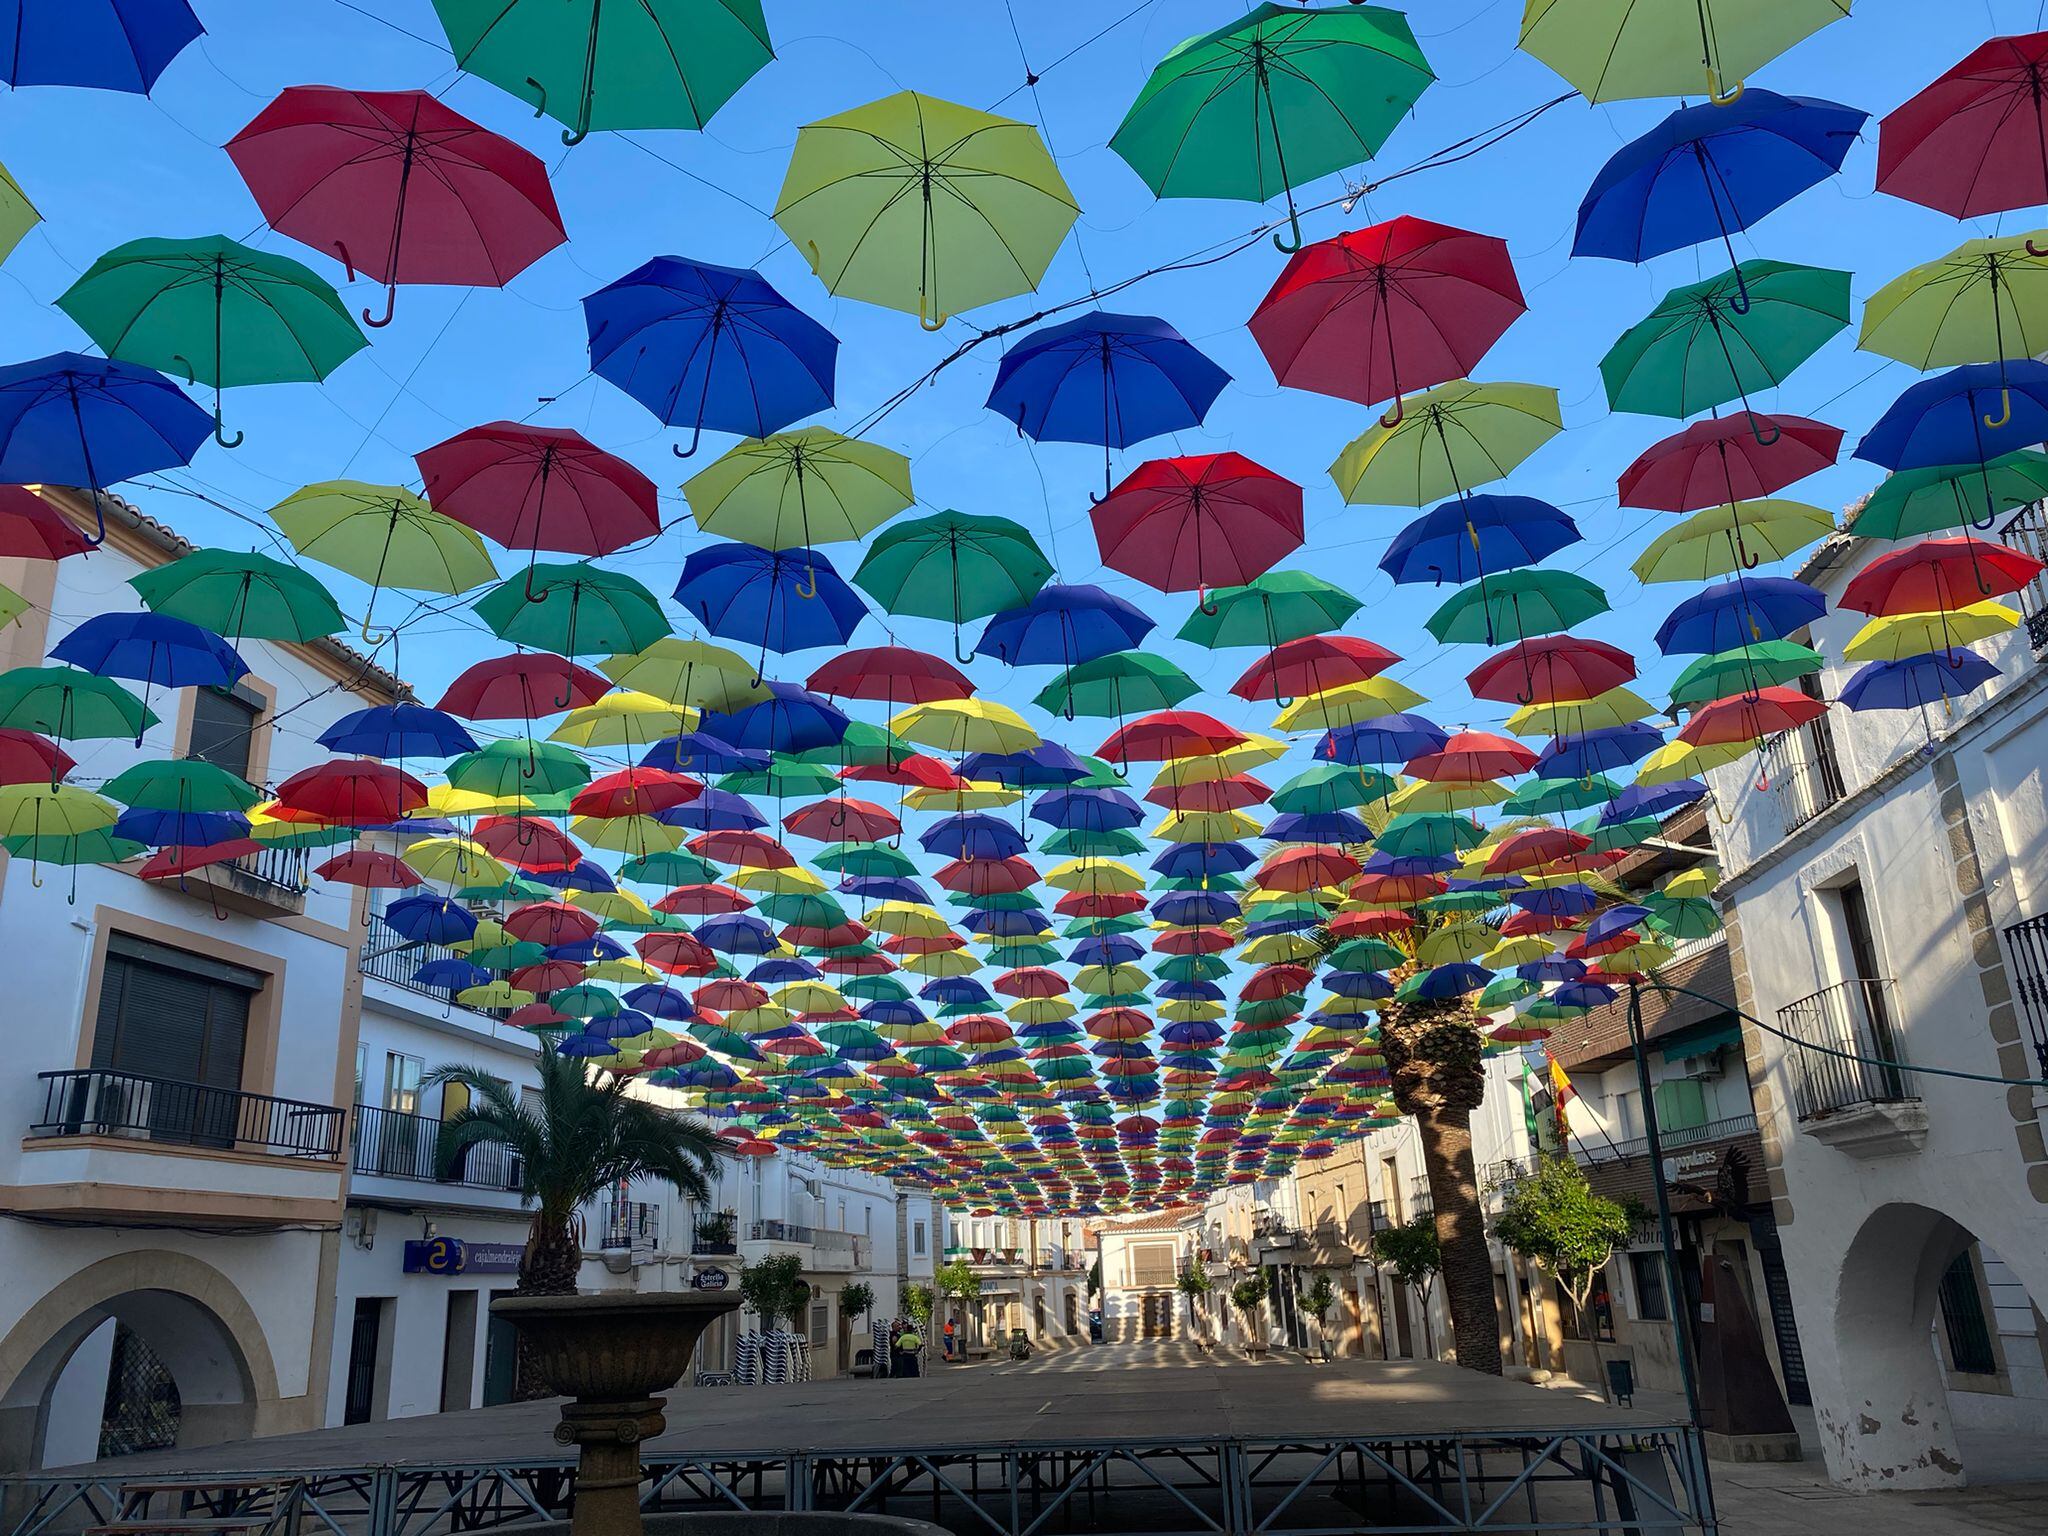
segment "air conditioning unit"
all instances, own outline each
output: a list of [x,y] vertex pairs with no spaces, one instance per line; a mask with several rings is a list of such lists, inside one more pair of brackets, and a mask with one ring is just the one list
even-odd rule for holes
[[1724,1070],[1720,1051],[1682,1057],[1677,1064],[1681,1075],[1689,1080],[1717,1080],[1723,1076]]

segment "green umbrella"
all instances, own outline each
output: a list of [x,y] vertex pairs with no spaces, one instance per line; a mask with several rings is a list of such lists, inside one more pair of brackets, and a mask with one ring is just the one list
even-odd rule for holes
[[1744,77],[1820,28],[1849,15],[1852,0],[1669,0],[1651,5],[1632,0],[1527,0],[1519,46],[1554,69],[1592,102],[1706,93],[1725,104],[1741,96]]
[[1378,848],[1396,857],[1439,857],[1461,853],[1476,847],[1485,840],[1486,832],[1470,815],[1458,812],[1404,812],[1392,817],[1374,841]]
[[60,740],[128,737],[136,740],[160,720],[137,696],[113,680],[69,667],[19,667],[0,674],[0,726],[30,730]]
[[1038,694],[1034,702],[1043,710],[1072,719],[1081,716],[1121,719],[1154,711],[1171,709],[1201,690],[1183,670],[1164,658],[1144,651],[1126,651],[1095,658],[1072,667]]
[[32,228],[41,221],[41,216],[5,166],[0,166],[0,261],[4,261]]
[[[1849,272],[1754,259],[1712,279],[1672,289],[1646,318],[1624,334],[1599,364],[1613,410],[1680,418],[1738,399],[1749,412],[1749,393],[1778,385],[1821,346],[1847,326],[1850,306]],[[1752,429],[1766,446],[1777,437],[1766,438],[1751,412]]]
[[1508,975],[1495,978],[1477,995],[1476,1004],[1481,1009],[1495,1009],[1504,1007],[1533,996],[1540,990],[1539,984],[1518,975]]
[[1282,813],[1325,814],[1383,800],[1397,788],[1392,776],[1377,768],[1336,764],[1318,764],[1287,780],[1272,794],[1271,809]]
[[1211,649],[1256,646],[1271,649],[1284,642],[1337,629],[1363,606],[1362,601],[1340,587],[1301,571],[1271,571],[1244,585],[1211,589],[1207,611],[1199,605],[1177,633],[1179,638]]
[[669,886],[715,882],[720,877],[716,867],[699,855],[683,850],[651,852],[623,863],[618,873],[620,878],[631,882]]
[[826,765],[800,762],[777,756],[766,769],[734,772],[720,777],[715,787],[731,793],[753,796],[773,796],[779,799],[812,797],[837,793],[844,787],[838,775]]
[[1564,631],[1610,608],[1604,589],[1586,577],[1567,570],[1517,569],[1496,574],[1453,593],[1424,624],[1440,642],[1495,645]]
[[238,446],[244,434],[224,435],[220,389],[237,385],[321,380],[368,342],[335,289],[302,263],[215,235],[191,240],[141,239],[108,251],[55,302],[111,357],[182,375],[189,382],[214,386],[214,436],[224,447]]
[[1606,804],[1621,792],[1621,787],[1603,775],[1595,774],[1585,778],[1534,779],[1514,791],[1500,807],[1502,814],[1513,816],[1546,816]]
[[959,629],[964,622],[1027,604],[1052,575],[1052,568],[1029,533],[1020,524],[1003,517],[965,514],[948,510],[888,527],[873,541],[852,579],[889,613],[951,621],[954,628],[955,657],[964,663],[973,659],[959,650]]
[[1406,398],[1401,419],[1392,426],[1377,424],[1345,448],[1329,472],[1348,503],[1422,507],[1505,476],[1562,429],[1558,392],[1546,386],[1513,383],[1483,384],[1458,379]]
[[1678,897],[1653,891],[1643,898],[1643,905],[1649,909],[1646,925],[1670,940],[1688,940],[1706,937],[1720,930],[1722,923],[1716,904],[1704,897]]
[[613,1017],[623,1012],[623,1006],[617,995],[595,984],[580,983],[548,993],[547,1002],[557,1013],[589,1019]]
[[[475,610],[495,635],[509,642],[565,655],[639,652],[670,633],[670,625],[652,592],[633,578],[583,562],[536,564],[524,582],[506,581],[475,602]],[[556,701],[556,708],[567,707],[568,698]]]
[[882,766],[892,769],[917,752],[916,748],[884,727],[865,721],[853,720],[840,741],[789,755],[791,761],[849,768]]
[[346,621],[330,593],[307,572],[266,555],[220,549],[200,549],[167,564],[142,571],[128,580],[152,610],[207,628],[237,641],[243,638],[307,641],[345,629]]
[[603,0],[433,0],[458,66],[523,98],[538,98],[537,113],[564,122],[563,143],[573,145],[594,129],[702,128],[739,88],[775,56],[759,0],[639,0],[606,6]]
[[830,928],[846,921],[848,914],[836,897],[824,892],[773,894],[762,897],[756,904],[761,915],[777,923],[802,927]]
[[534,797],[579,789],[590,781],[590,767],[578,752],[555,742],[499,739],[451,760],[446,769],[446,781],[454,788],[497,798]]
[[102,785],[102,793],[131,807],[184,812],[248,812],[265,797],[253,784],[205,760],[182,759],[136,763]]
[[881,843],[841,842],[827,846],[810,861],[815,869],[848,877],[914,877],[918,871],[914,861],[902,851]]
[[1888,476],[1851,515],[1845,529],[1863,537],[1901,539],[1970,525],[1985,526],[1985,521],[2048,497],[2048,454],[2036,449],[2025,449],[1993,459],[1984,465],[1936,466],[1899,471]]
[[1116,828],[1097,831],[1070,828],[1052,832],[1041,841],[1040,848],[1045,854],[1066,857],[1129,857],[1143,852],[1147,845],[1135,831],[1127,828]]
[[1409,958],[1401,949],[1382,938],[1366,937],[1348,941],[1337,948],[1329,957],[1331,968],[1341,971],[1359,971],[1382,970],[1402,966]]
[[1725,651],[1702,656],[1688,664],[1671,686],[1672,705],[1701,705],[1740,692],[1789,683],[1800,677],[1819,672],[1827,662],[1822,652],[1790,640],[1763,640]]
[[1283,250],[1299,249],[1301,232],[1291,190],[1316,178],[1370,160],[1434,77],[1402,13],[1370,5],[1305,10],[1267,2],[1229,25],[1180,43],[1155,69],[1109,143],[1160,197],[1221,197],[1261,203],[1287,193],[1291,236],[1277,241]]
[[1596,815],[1580,823],[1576,829],[1592,839],[1587,853],[1601,853],[1637,847],[1646,840],[1659,835],[1662,821],[1655,815],[1643,816],[1620,822],[1605,823]]

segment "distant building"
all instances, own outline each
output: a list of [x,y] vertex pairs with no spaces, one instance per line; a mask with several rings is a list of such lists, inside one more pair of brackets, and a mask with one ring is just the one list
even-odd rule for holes
[[943,1260],[966,1262],[981,1281],[982,1290],[975,1317],[978,1338],[997,1343],[1008,1338],[1011,1330],[1021,1328],[1038,1348],[1058,1348],[1089,1342],[1088,1272],[1095,1256],[1089,1245],[1089,1223],[1080,1218],[1026,1218],[953,1216]]
[[1199,1255],[1202,1212],[1198,1206],[1187,1206],[1100,1224],[1095,1228],[1102,1268],[1101,1304],[1106,1342],[1186,1338],[1190,1328],[1189,1304],[1177,1284],[1182,1268]]

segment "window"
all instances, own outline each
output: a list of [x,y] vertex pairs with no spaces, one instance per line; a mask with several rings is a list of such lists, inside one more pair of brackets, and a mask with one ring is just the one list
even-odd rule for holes
[[386,1070],[385,1109],[413,1115],[419,1112],[419,1089],[425,1066],[422,1059],[396,1052],[386,1052]]
[[1175,1283],[1175,1245],[1171,1243],[1149,1242],[1133,1244],[1131,1251],[1132,1283],[1137,1286],[1166,1286]]
[[364,1103],[364,1092],[367,1069],[368,1047],[366,1043],[359,1041],[356,1047],[354,1071],[354,1094],[352,1102],[356,1104]]
[[1667,1131],[1693,1128],[1706,1124],[1707,1118],[1703,1085],[1698,1081],[1674,1077],[1653,1086],[1653,1102],[1661,1129]]
[[925,1220],[915,1220],[912,1227],[912,1251],[914,1256],[923,1257],[927,1252],[928,1241],[927,1234],[927,1226]]
[[1383,1199],[1391,1221],[1397,1225],[1403,1222],[1403,1207],[1401,1202],[1400,1185],[1397,1158],[1389,1156],[1382,1159],[1382,1179]]
[[1665,1272],[1661,1251],[1629,1252],[1628,1258],[1636,1301],[1636,1316],[1640,1321],[1666,1321],[1669,1317],[1665,1284]]
[[810,1309],[809,1318],[809,1345],[814,1348],[823,1347],[827,1342],[829,1322],[829,1310],[824,1302],[814,1302]]
[[244,691],[202,687],[195,690],[192,725],[186,752],[190,758],[202,760],[245,779],[249,773],[253,735],[264,710],[262,702]]
[[[144,1124],[155,1138],[221,1147],[234,1143],[251,1001],[267,979],[259,972],[114,932],[110,937],[102,971],[90,1061],[100,1071],[221,1091],[164,1091],[144,1082],[114,1083],[125,1108],[118,1118]],[[100,1113],[113,1117],[103,1089]]]
[[1996,1375],[1998,1368],[1971,1251],[1966,1249],[1954,1259],[1942,1276],[1938,1289],[1939,1309],[1954,1370],[1959,1374]]

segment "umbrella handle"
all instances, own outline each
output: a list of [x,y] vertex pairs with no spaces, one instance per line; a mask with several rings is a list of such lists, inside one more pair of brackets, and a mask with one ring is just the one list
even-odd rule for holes
[[1761,563],[1761,557],[1759,553],[1748,549],[1745,543],[1740,556],[1744,569],[1754,569]]
[[1299,251],[1304,243],[1299,222],[1298,213],[1294,207],[1290,193],[1289,204],[1289,229],[1285,235],[1277,231],[1273,235],[1273,245],[1283,253],[1292,254]]
[[534,114],[537,119],[545,116],[548,96],[547,87],[536,78],[529,76],[525,80],[529,86],[533,87],[539,97],[539,102]]
[[1738,262],[1733,269],[1737,287],[1736,295],[1728,301],[1729,312],[1737,316],[1745,316],[1751,312],[1752,301],[1741,266]]
[[1986,428],[1994,430],[2000,429],[2010,424],[2012,412],[2010,387],[2001,388],[2001,413],[1995,418],[1988,415],[1982,417],[1983,424]]
[[1708,94],[1714,105],[1726,107],[1732,105],[1742,98],[1746,90],[1746,84],[1738,81],[1732,91],[1726,94],[1722,93],[1719,72],[1710,65],[1706,69]]
[[347,281],[352,284],[357,280],[357,272],[347,247],[343,241],[337,239],[333,244],[338,253],[340,258],[344,265]]
[[2048,258],[2048,250],[2036,246],[2034,240],[2030,237],[2024,242],[2026,252],[2029,256],[2037,258]]
[[818,595],[817,576],[814,564],[808,564],[807,569],[808,591],[803,584],[798,584],[794,589],[796,594],[800,599],[808,601],[816,599]]
[[959,643],[959,633],[956,625],[954,644],[955,661],[962,665],[971,664],[975,658],[973,651],[963,654],[961,653]]
[[239,447],[245,440],[245,432],[238,429],[231,439],[226,435],[222,413],[217,403],[213,415],[213,436],[215,441],[224,448],[232,450]]
[[1215,616],[1221,611],[1211,598],[1210,590],[1205,584],[1198,589],[1198,611],[1205,616]]
[[694,427],[689,447],[685,449],[673,443],[670,444],[672,454],[679,459],[688,459],[696,453],[700,445],[703,428],[701,418]]
[[1783,435],[1782,428],[1775,422],[1768,423],[1766,428],[1760,428],[1758,418],[1755,412],[1749,412],[1749,428],[1752,436],[1760,447],[1769,447],[1775,445]]
[[396,281],[387,285],[387,304],[381,317],[373,315],[367,307],[360,312],[363,323],[373,328],[382,328],[391,324],[395,311]]
[[1379,424],[1382,428],[1391,429],[1399,425],[1405,417],[1405,398],[1397,394],[1392,409],[1379,418]]

